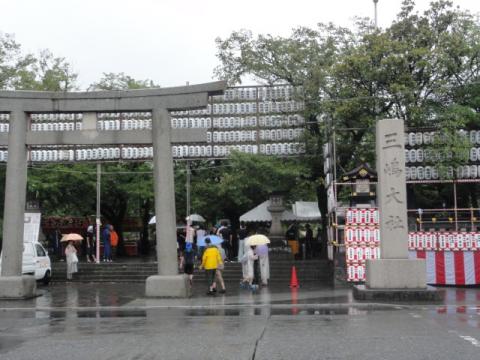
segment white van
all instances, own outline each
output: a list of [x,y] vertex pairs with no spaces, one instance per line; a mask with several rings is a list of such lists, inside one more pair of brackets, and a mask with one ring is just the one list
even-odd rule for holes
[[[43,246],[39,243],[35,243],[25,242],[24,247],[22,265],[22,275],[34,275],[36,280],[40,280],[46,285],[50,282],[52,274],[51,263],[48,253]],[[1,256],[0,258],[0,272],[1,270]]]

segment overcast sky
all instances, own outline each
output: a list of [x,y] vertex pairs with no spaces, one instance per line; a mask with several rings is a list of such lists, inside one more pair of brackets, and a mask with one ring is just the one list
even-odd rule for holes
[[[137,79],[151,79],[162,86],[184,85],[187,80],[191,84],[213,81],[213,68],[217,65],[215,42],[216,37],[226,38],[233,30],[249,29],[256,33],[288,36],[293,28],[301,25],[313,27],[319,22],[333,22],[339,25],[351,26],[354,16],[373,16],[373,0],[367,0],[202,0],[0,0],[2,12],[0,32],[13,33],[26,52],[35,52],[48,47],[55,55],[66,57],[79,75],[80,86],[84,88],[101,77],[103,72],[123,72]],[[379,0],[379,25],[384,27],[389,25],[400,8],[401,0]],[[455,4],[474,13],[480,13],[480,0],[454,0]],[[418,8],[425,9],[431,0],[417,0]]]

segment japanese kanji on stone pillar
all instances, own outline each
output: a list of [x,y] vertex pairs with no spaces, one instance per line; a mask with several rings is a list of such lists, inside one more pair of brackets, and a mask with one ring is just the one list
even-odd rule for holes
[[373,289],[420,289],[426,287],[426,278],[425,261],[422,259],[408,260],[408,233],[405,169],[404,146],[404,121],[397,119],[385,119],[377,122],[376,131],[376,150],[378,179],[377,196],[380,218],[380,240],[381,259],[367,260],[366,265],[366,287]]

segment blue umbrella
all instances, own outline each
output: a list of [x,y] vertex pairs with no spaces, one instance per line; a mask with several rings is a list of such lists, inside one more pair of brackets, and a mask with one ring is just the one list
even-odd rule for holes
[[210,244],[213,245],[217,245],[222,243],[223,241],[224,240],[220,237],[215,235],[208,235],[201,238],[197,239],[197,246],[202,247],[206,246],[205,239],[208,238],[209,238],[211,242]]

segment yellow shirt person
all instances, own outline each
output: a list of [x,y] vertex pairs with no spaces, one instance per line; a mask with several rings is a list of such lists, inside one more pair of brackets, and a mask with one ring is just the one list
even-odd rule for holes
[[223,264],[218,248],[214,246],[210,246],[205,249],[205,250],[202,257],[202,262],[201,267],[205,269],[206,270],[213,270],[217,269],[219,265]]

